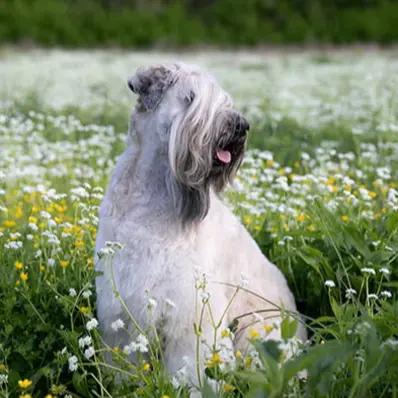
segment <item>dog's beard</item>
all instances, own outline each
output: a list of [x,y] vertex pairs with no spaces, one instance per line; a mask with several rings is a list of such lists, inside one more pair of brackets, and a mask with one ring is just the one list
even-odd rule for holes
[[213,163],[209,177],[210,181],[216,192],[219,192],[223,190],[227,184],[231,182],[239,168],[242,162],[243,158],[246,140],[246,136],[235,136],[231,138],[223,136],[219,139],[213,152]]
[[[202,148],[202,154],[186,152],[180,158],[178,173],[178,177],[174,181],[173,194],[177,215],[185,227],[196,223],[200,221],[207,215],[210,204],[210,189],[214,189],[215,193],[223,190],[227,184],[231,182],[239,168],[243,159],[246,139],[246,135],[223,134],[206,148]],[[193,170],[192,166],[198,159],[202,160],[201,166],[195,168],[196,174],[190,175],[186,170]],[[180,162],[182,158],[185,162]]]

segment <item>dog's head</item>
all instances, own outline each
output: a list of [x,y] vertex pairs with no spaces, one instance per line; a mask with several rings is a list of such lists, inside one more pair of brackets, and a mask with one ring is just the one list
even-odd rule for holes
[[233,106],[231,98],[217,83],[214,78],[197,68],[180,64],[159,65],[139,70],[128,82],[130,89],[139,95],[132,122],[138,134],[152,136],[145,139],[164,141],[168,155],[173,182],[172,190],[177,212],[183,223],[202,220],[209,209],[209,191],[211,187],[217,192],[221,191],[234,176],[242,161],[249,123]]

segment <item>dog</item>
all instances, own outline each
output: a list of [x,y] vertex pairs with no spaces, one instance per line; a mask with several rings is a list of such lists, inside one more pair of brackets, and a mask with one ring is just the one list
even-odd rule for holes
[[[220,198],[220,193],[233,178],[242,162],[249,125],[246,119],[233,106],[232,100],[211,75],[194,66],[182,64],[163,64],[140,69],[128,81],[128,87],[139,96],[130,121],[126,150],[119,159],[100,208],[96,252],[101,252],[108,241],[118,241],[124,247],[112,257],[112,270],[102,258],[95,262],[100,275],[96,280],[98,316],[105,341],[111,346],[128,344],[132,339],[125,329],[115,330],[111,323],[120,318],[127,323],[126,310],[120,302],[121,297],[138,324],[144,329],[151,323],[155,324],[162,341],[165,364],[170,372],[175,373],[189,362],[188,373],[191,380],[196,380],[195,363],[198,359],[195,355],[195,271],[208,275],[207,293],[212,305],[212,318],[222,320],[222,329],[226,329],[240,314],[255,313],[258,309],[274,311],[273,319],[278,319],[281,315],[275,308],[296,312],[295,300],[282,273],[264,256],[251,236]],[[234,341],[235,348],[243,344],[251,318],[238,323]],[[230,299],[242,275],[247,275],[251,294],[244,289],[238,292],[231,304]],[[200,337],[212,341],[213,333],[206,311]],[[301,340],[305,340],[305,330],[301,325],[296,334]],[[269,338],[280,338],[280,332],[276,329],[270,333]],[[152,302],[152,309],[148,311],[148,297]],[[207,354],[202,352],[201,359]]]

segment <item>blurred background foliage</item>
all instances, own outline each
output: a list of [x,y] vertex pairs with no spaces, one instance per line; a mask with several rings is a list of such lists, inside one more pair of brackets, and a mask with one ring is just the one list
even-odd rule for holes
[[0,43],[38,44],[46,46],[85,47],[98,46],[143,47],[168,47],[198,45],[197,44],[246,46],[268,44],[319,44],[324,43],[345,44],[363,42],[372,42],[380,44],[391,44],[398,38],[398,1],[393,0],[176,0],[0,0]]

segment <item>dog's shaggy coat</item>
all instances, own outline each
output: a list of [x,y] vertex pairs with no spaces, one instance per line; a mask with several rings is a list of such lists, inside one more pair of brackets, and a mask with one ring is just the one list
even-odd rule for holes
[[[216,281],[238,284],[242,273],[248,277],[249,289],[266,298],[269,303],[243,291],[238,293],[223,322],[224,329],[239,315],[266,309],[274,310],[275,319],[279,317],[270,301],[290,311],[296,311],[294,299],[281,272],[267,260],[249,234],[220,198],[218,194],[236,173],[242,159],[248,123],[233,107],[231,99],[211,76],[196,68],[180,64],[161,65],[139,70],[129,81],[129,86],[139,97],[131,119],[127,149],[120,157],[100,209],[100,222],[96,246],[97,254],[104,247],[106,241],[119,241],[124,247],[113,257],[114,286],[139,324],[144,328],[153,321],[157,326],[164,345],[164,357],[169,371],[176,372],[188,357],[192,366],[189,371],[194,376],[195,349],[195,337],[193,326],[195,319],[195,288],[194,273],[197,268],[208,275],[209,283],[208,287],[214,318],[218,319],[226,308],[234,289],[225,285],[211,282]],[[97,293],[98,315],[105,340],[112,346],[129,344],[128,335],[123,329],[116,332],[110,326],[118,317],[128,322],[125,312],[112,289],[111,267],[101,258],[95,267],[103,274],[97,277]],[[238,325],[235,343],[244,340],[244,333],[239,333],[252,319],[244,318]],[[158,302],[150,321],[147,307],[148,295]],[[211,328],[206,321],[202,335],[210,342]],[[305,339],[304,328],[299,328],[298,336]],[[270,336],[275,337],[280,333],[275,330]]]

